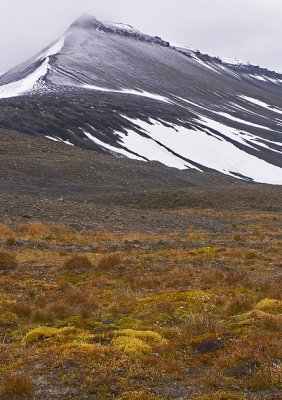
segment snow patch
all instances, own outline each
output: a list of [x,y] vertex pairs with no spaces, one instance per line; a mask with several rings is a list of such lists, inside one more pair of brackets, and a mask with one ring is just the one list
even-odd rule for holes
[[[152,150],[150,138],[171,149],[176,155],[172,161],[175,167],[181,169],[176,164],[177,155],[207,167],[231,176],[238,174],[248,177],[257,182],[273,184],[282,184],[282,169],[252,155],[238,148],[233,144],[218,135],[207,135],[207,133],[199,129],[190,129],[180,126],[167,127],[154,120],[150,121],[153,125],[140,120],[130,120],[141,129],[146,132],[149,138],[142,137],[135,132],[129,130],[126,135],[122,135],[122,141],[127,148],[134,151],[142,149],[143,155],[150,159],[157,159],[166,165],[171,166],[171,162],[166,157],[164,153],[157,153],[149,154]],[[227,134],[226,129],[231,129],[230,134],[232,129],[218,123],[212,124],[214,121],[202,118],[207,125],[207,128],[211,128],[223,134]],[[144,148],[148,153],[143,153]]]
[[[189,168],[196,168],[192,165],[172,153],[160,144],[156,142],[154,137],[148,138],[144,137],[132,130],[127,130],[127,134],[121,133],[116,132],[120,138],[120,142],[128,149],[135,152],[139,152],[142,151],[142,155],[149,160],[154,161],[158,161],[170,167],[176,168],[182,170]],[[147,131],[150,137],[150,129]],[[162,143],[161,139],[159,142]]]

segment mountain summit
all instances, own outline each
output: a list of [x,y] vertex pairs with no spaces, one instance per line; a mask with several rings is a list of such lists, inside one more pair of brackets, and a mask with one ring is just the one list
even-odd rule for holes
[[282,150],[282,75],[253,65],[220,60],[184,46],[175,45],[155,36],[150,36],[124,24],[98,21],[95,17],[83,15],[74,22],[60,39],[26,62],[0,76],[0,129],[9,129],[22,133],[37,136],[45,136],[51,140],[94,150],[103,153],[145,161],[153,160],[178,169],[192,169],[202,171],[217,171],[243,180],[276,184],[282,184],[281,154]]
[[97,27],[97,26],[99,23],[99,21],[93,16],[86,14],[82,14],[78,19],[73,22],[69,29],[75,27],[87,29],[91,29]]

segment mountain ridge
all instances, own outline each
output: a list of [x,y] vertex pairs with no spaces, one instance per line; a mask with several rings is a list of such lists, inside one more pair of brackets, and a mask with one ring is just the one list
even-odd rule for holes
[[[87,14],[83,14],[78,18],[76,19],[62,35],[49,46],[36,54],[39,55],[53,45],[65,39],[68,34],[74,28],[90,30],[100,30],[100,32],[104,32],[123,35],[137,40],[146,41],[151,44],[156,44],[173,49],[190,58],[198,58],[202,61],[209,62],[213,64],[225,65],[234,70],[243,69],[246,73],[263,74],[267,77],[276,79],[282,81],[282,74],[268,68],[257,65],[250,62],[226,60],[222,57],[207,54],[195,49],[190,48],[185,45],[178,44],[165,40],[158,36],[153,36],[145,34],[132,26],[127,24],[104,21],[100,21],[94,16]],[[1,73],[0,76],[8,74],[16,68],[17,66]],[[23,66],[26,62],[19,64]]]

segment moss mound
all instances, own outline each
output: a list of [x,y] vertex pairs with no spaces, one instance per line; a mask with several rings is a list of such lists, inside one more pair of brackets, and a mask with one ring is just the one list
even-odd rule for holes
[[153,331],[144,331],[128,329],[125,329],[120,331],[115,332],[115,336],[111,343],[114,349],[120,350],[124,352],[133,356],[138,356],[142,354],[149,353],[153,350],[153,345],[163,345],[168,342],[158,333]]
[[29,345],[37,343],[51,342],[64,343],[86,343],[90,342],[93,338],[93,336],[90,332],[72,327],[57,328],[45,327],[40,327],[32,330],[27,333],[23,340],[24,345]]

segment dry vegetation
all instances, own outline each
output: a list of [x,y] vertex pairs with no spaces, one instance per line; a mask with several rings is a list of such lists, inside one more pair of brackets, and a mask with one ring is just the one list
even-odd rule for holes
[[227,212],[220,216],[229,220],[226,231],[216,235],[210,230],[192,230],[168,234],[146,233],[77,232],[65,226],[44,224],[40,222],[9,226],[2,224],[0,229],[0,399],[101,399],[142,400],[181,399],[206,400],[281,399],[282,367],[282,325],[281,218],[267,213],[259,215],[243,214],[230,217]]

